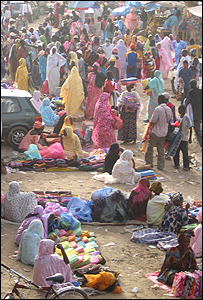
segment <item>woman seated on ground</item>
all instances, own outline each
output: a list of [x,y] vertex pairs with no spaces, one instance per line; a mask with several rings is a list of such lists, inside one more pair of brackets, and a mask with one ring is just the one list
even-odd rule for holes
[[86,143],[85,140],[82,135],[79,129],[74,127],[73,124],[73,119],[71,115],[69,115],[65,117],[63,125],[59,133],[60,134],[62,134],[66,126],[70,126],[73,130],[73,134],[74,132],[78,137],[80,139],[81,145],[84,145]]
[[40,136],[44,129],[44,125],[42,125],[42,123],[38,121],[35,121],[35,122],[32,129],[26,134],[20,143],[18,147],[19,151],[25,152],[26,151],[27,151],[31,143],[37,145],[38,151],[43,150],[47,147],[46,146],[42,146],[39,142],[39,134]]
[[16,244],[19,245],[21,240],[22,235],[24,231],[25,230],[29,227],[30,223],[34,220],[39,220],[42,222],[43,226],[43,238],[47,238],[47,219],[44,215],[43,217],[43,208],[41,205],[37,205],[34,209],[33,212],[27,215],[22,223],[19,228],[17,232],[16,239]]
[[131,192],[130,196],[128,200],[128,204],[126,210],[127,213],[130,219],[136,219],[142,221],[146,221],[146,209],[148,201],[151,196],[151,193],[149,189],[150,185],[150,183],[148,179],[142,178],[144,179],[140,179],[137,185]]
[[41,114],[42,118],[42,120],[45,124],[47,126],[54,126],[59,118],[59,116],[55,114],[51,107],[50,106],[50,102],[49,98],[45,98],[43,101],[41,106],[39,110]]
[[67,159],[86,158],[89,156],[89,153],[82,150],[81,144],[79,139],[78,137],[73,131],[72,127],[68,126],[67,125],[63,131],[62,138],[62,144],[64,151],[64,153],[67,158]]
[[59,134],[61,130],[62,126],[63,128],[64,121],[67,115],[66,111],[62,110],[58,113],[59,118],[56,122],[54,126],[53,133]]
[[[96,175],[92,178],[100,181],[104,181],[105,184],[121,183],[125,184],[134,185],[136,181],[140,181],[138,180],[142,178],[140,173],[135,171],[134,169],[135,167],[135,163],[133,159],[133,152],[130,150],[125,150],[115,164],[112,170],[112,175],[106,172],[102,174]],[[133,163],[133,167],[131,166],[131,162]]]
[[61,273],[64,277],[64,282],[71,282],[72,280],[72,274],[68,258],[66,254],[62,245],[60,244],[57,245],[57,248],[61,250],[63,257],[63,259],[57,254],[54,253],[55,249],[55,244],[53,240],[47,239],[43,239],[40,243],[38,248],[38,252],[35,261],[33,272],[33,282],[38,285],[45,287],[49,286],[51,285],[51,281],[46,281],[46,277],[51,276],[57,273]]
[[118,159],[120,158],[120,156],[119,152],[123,152],[123,149],[119,147],[119,144],[117,143],[112,143],[108,152],[105,158],[104,166],[103,168],[103,172],[109,172],[107,173],[112,174],[112,171],[113,167]]
[[162,193],[163,191],[162,185],[161,182],[154,182],[149,189],[150,191],[154,193],[147,203],[147,208],[146,212],[147,216],[147,222],[149,227],[158,226],[159,226],[162,220],[164,213],[164,208],[166,204],[170,201],[170,197],[167,195]]
[[190,246],[194,252],[195,253],[195,257],[202,257],[202,211],[199,211],[197,216],[196,218],[200,224],[194,229],[194,237],[191,237]]
[[28,228],[23,232],[20,243],[18,253],[16,259],[22,261],[22,263],[34,266],[35,260],[37,253],[39,244],[43,237],[44,232],[42,223],[40,220],[34,219],[30,224]]
[[180,232],[182,226],[187,225],[189,220],[188,214],[188,210],[190,206],[191,205],[187,204],[185,210],[183,207],[183,199],[182,194],[178,192],[179,193],[176,193],[172,196],[170,201],[165,205],[163,218],[161,223],[159,227],[159,231],[168,231],[177,234]]
[[15,222],[19,223],[23,221],[28,214],[32,212],[37,204],[36,194],[33,192],[21,192],[19,183],[15,181],[11,181],[9,185],[8,191],[5,195],[4,200],[2,206],[2,216],[3,218],[12,222]]
[[189,247],[190,243],[190,238],[195,235],[194,234],[193,230],[189,229],[185,230],[181,230],[179,234],[178,239],[179,244],[177,247],[173,247],[168,250],[166,254],[164,262],[160,271],[157,279],[158,281],[172,286],[174,278],[176,273],[183,271],[188,271],[193,272],[198,269],[197,263],[195,257],[194,251]]

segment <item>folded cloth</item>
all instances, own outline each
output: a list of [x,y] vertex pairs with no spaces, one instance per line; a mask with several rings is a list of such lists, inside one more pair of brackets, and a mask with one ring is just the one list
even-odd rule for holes
[[137,243],[146,244],[150,244],[164,242],[171,243],[171,241],[173,241],[177,242],[178,240],[178,236],[175,234],[171,232],[160,232],[155,229],[149,228],[150,229],[146,228],[148,229],[139,230],[133,233],[130,240],[133,242]]
[[32,160],[23,161],[23,167],[30,167],[34,165],[37,160],[36,158]]
[[68,164],[64,163],[59,163],[54,166],[59,167],[65,168],[69,166]]
[[18,168],[19,169],[23,169],[23,163],[21,162],[10,162],[9,165],[9,167],[14,168],[12,169]]
[[56,165],[61,164],[67,164],[66,160],[64,159],[56,159],[55,161]]
[[47,166],[51,165],[51,166],[55,165],[55,160],[52,158],[45,158],[43,159]]
[[23,168],[23,171],[27,172],[28,171],[33,171],[33,168],[30,168],[27,167]]
[[44,159],[36,159],[35,163],[38,164],[40,164],[45,163]]

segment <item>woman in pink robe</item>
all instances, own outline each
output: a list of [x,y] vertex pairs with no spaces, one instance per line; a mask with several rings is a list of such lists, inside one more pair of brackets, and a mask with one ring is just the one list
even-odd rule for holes
[[88,85],[87,89],[88,95],[86,98],[86,102],[85,107],[86,105],[85,117],[88,119],[92,119],[94,115],[95,107],[96,104],[99,98],[102,93],[102,87],[98,87],[95,85],[96,75],[98,71],[99,73],[99,65],[96,61],[93,65],[93,72],[90,72],[88,75]]
[[63,256],[63,260],[58,254],[54,253],[55,245],[54,241],[50,239],[42,239],[40,243],[39,244],[37,256],[36,256],[34,265],[33,274],[33,281],[34,283],[43,287],[47,287],[51,285],[51,281],[46,281],[46,277],[52,276],[57,273],[61,273],[64,277],[64,283],[66,282],[70,282],[74,279],[72,279],[72,275],[71,268],[68,262],[68,259],[64,250],[62,252]]
[[94,148],[98,149],[99,148],[109,148],[112,143],[116,142],[115,134],[114,131],[113,126],[115,122],[115,120],[111,114],[110,99],[110,94],[105,92],[100,96],[100,97],[95,107],[95,110],[93,124],[93,130],[92,139],[94,143]]
[[170,52],[174,51],[172,43],[171,44],[172,40],[167,36],[165,36],[163,40],[159,43],[161,43],[161,48],[164,48],[165,49],[170,60],[171,64],[173,64],[172,55],[172,53]]
[[127,29],[131,29],[130,30],[131,33],[135,27],[136,29],[138,26],[138,19],[136,14],[133,8],[131,8],[130,11],[129,15],[128,13],[126,17],[125,24]]
[[173,68],[174,67],[169,58],[165,49],[161,47],[161,42],[159,42],[158,44],[157,42],[157,47],[159,51],[160,62],[160,66],[159,70],[160,70],[162,74],[162,78],[165,79],[169,78],[168,77],[169,70]]

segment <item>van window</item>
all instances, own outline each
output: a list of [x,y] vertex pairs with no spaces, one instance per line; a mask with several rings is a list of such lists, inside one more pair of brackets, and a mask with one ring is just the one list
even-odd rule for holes
[[1,98],[2,112],[3,113],[16,113],[21,111],[21,107],[17,99],[15,98]]

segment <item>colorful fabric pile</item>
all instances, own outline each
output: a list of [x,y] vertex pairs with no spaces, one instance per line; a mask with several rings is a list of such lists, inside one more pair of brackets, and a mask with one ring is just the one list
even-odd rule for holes
[[153,170],[143,170],[145,171],[141,170],[137,170],[137,173],[138,171],[141,175],[141,178],[145,178],[149,180],[156,180],[157,178],[157,177],[154,172]]
[[62,171],[67,168],[67,171],[72,170],[77,170],[77,166],[78,168],[80,164],[78,160],[58,159],[54,159],[50,158],[38,159],[34,158],[33,160],[18,160],[15,162],[9,162],[8,166],[13,169],[17,169],[21,171],[34,171],[38,172],[43,171],[43,172],[48,171]]
[[202,295],[202,271],[196,270],[192,273],[187,271],[183,272],[179,272],[175,274],[175,276],[172,287],[172,291],[171,293],[176,297],[178,297],[190,299],[194,299],[197,297],[201,297]]
[[88,171],[95,170],[102,167],[103,168],[106,155],[106,154],[108,151],[108,149],[106,148],[102,149],[98,148],[100,149],[96,149],[91,152],[90,151],[89,157],[85,159],[81,159],[79,162],[80,164],[78,168],[81,170]]

